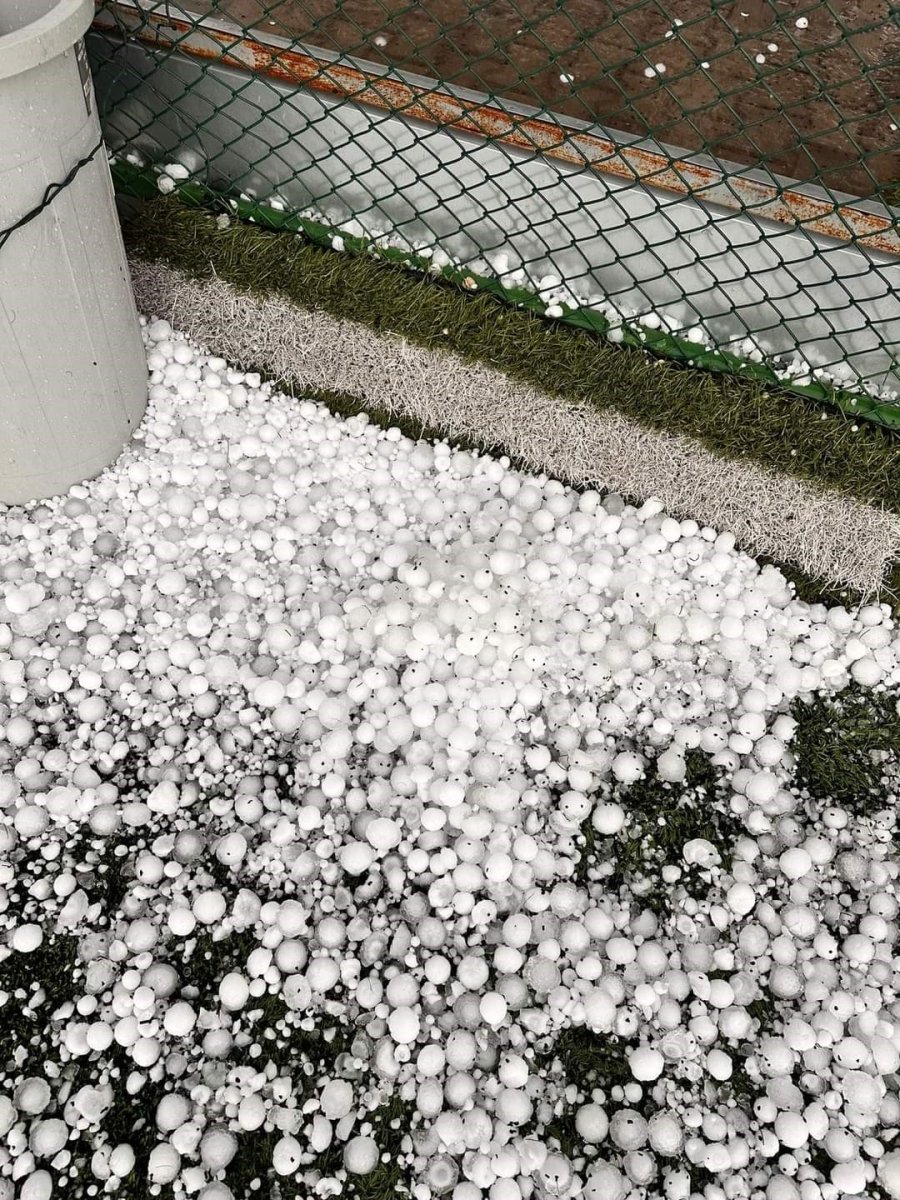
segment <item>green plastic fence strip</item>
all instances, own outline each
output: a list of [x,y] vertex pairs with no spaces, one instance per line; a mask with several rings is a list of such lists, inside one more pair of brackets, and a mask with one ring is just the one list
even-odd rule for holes
[[[477,275],[465,268],[446,266],[435,272],[429,260],[395,247],[380,246],[369,240],[345,234],[335,227],[246,198],[212,194],[207,186],[188,181],[178,185],[171,195],[174,200],[258,224],[262,228],[302,235],[315,245],[331,249],[334,239],[339,236],[347,252],[374,255],[417,272],[440,277],[467,290],[487,292],[512,305],[543,315],[547,306],[535,292],[519,287],[506,287],[496,278]],[[737,375],[835,407],[849,418],[871,421],[891,431],[900,431],[900,406],[879,402],[868,395],[830,388],[820,383],[800,384],[780,379],[767,364],[748,361],[725,350],[704,348],[659,330],[622,326],[622,343],[682,365]],[[140,168],[119,159],[111,164],[115,185],[120,192],[143,199],[159,198],[157,176],[150,168]],[[612,325],[601,312],[583,308],[564,310],[561,317],[547,318],[598,336],[607,336]]]

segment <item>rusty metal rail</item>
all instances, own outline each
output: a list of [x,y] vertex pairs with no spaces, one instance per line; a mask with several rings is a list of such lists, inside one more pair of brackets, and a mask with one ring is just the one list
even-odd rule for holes
[[156,49],[171,50],[319,92],[452,131],[480,137],[573,166],[676,195],[857,245],[861,249],[900,256],[900,229],[886,211],[812,195],[791,186],[754,178],[744,171],[733,172],[680,157],[674,157],[634,144],[622,144],[605,135],[549,116],[528,116],[482,99],[466,99],[448,89],[357,62],[350,65],[313,48],[297,49],[290,43],[256,30],[251,34],[217,19],[187,20],[158,10],[148,11],[132,0],[106,1],[94,24],[108,32],[114,30]]

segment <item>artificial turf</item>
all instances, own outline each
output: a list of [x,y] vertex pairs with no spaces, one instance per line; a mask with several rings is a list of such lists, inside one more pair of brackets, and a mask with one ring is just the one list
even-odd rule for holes
[[812,481],[859,500],[900,512],[900,441],[887,430],[869,422],[855,422],[833,407],[755,381],[665,362],[635,348],[616,346],[593,334],[551,321],[484,293],[473,293],[446,281],[418,275],[370,255],[339,253],[321,248],[294,234],[273,232],[235,221],[223,228],[210,213],[169,199],[135,204],[124,226],[129,253],[149,261],[162,261],[198,279],[215,274],[242,292],[261,297],[278,294],[299,306],[401,335],[421,347],[453,351],[465,360],[490,366],[550,393],[624,415],[651,429],[688,436],[723,458],[752,462],[770,471]]

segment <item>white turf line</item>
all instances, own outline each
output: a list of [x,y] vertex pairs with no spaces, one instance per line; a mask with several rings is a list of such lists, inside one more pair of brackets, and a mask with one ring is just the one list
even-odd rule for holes
[[301,308],[276,295],[263,300],[240,292],[219,278],[197,281],[163,264],[132,260],[131,267],[138,309],[164,319],[217,354],[248,369],[260,370],[280,384],[343,391],[386,411],[414,419],[451,437],[460,435],[503,450],[535,469],[572,483],[595,486],[641,499],[657,496],[672,514],[732,532],[746,551],[792,563],[814,577],[870,594],[880,585],[889,562],[900,555],[900,516],[802,481],[718,457],[688,437],[652,431],[623,416],[542,392],[491,368],[469,364],[453,353],[423,349],[396,335],[374,333],[366,326]]

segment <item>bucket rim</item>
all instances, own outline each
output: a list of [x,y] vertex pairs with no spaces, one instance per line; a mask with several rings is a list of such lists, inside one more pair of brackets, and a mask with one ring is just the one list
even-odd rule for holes
[[94,0],[56,0],[50,10],[5,34],[0,34],[0,80],[12,78],[63,54],[78,42],[90,25],[94,9]]

